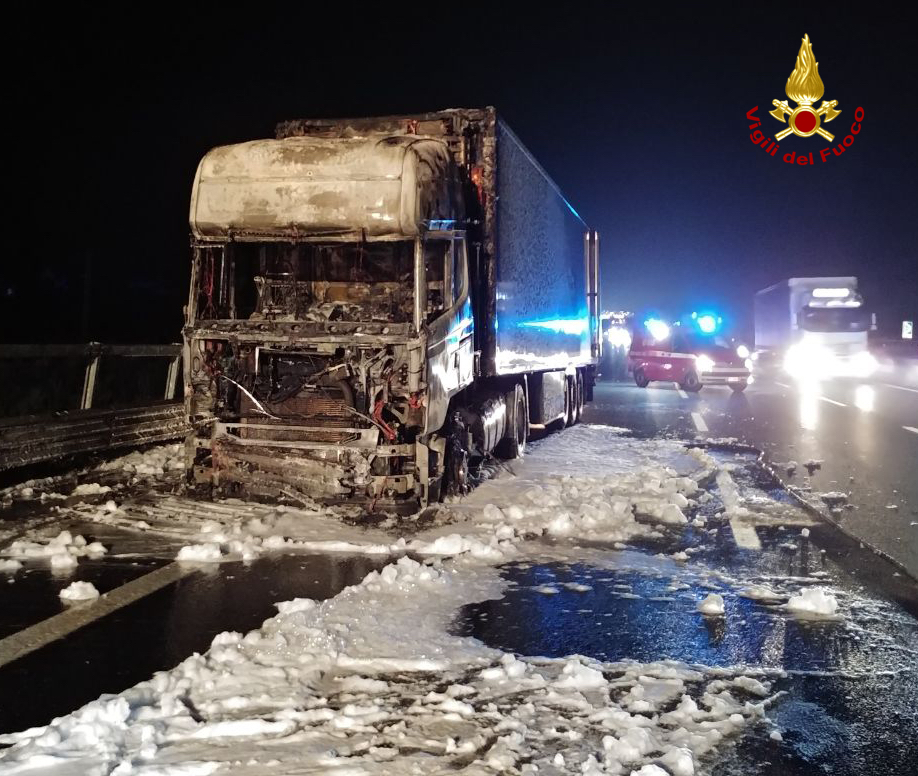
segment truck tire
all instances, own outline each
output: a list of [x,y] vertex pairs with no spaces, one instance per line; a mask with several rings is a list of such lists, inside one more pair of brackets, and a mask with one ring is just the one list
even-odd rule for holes
[[505,399],[510,415],[510,424],[507,430],[505,438],[501,440],[495,448],[495,452],[498,457],[509,460],[521,457],[525,449],[529,433],[529,416],[525,392],[522,385],[516,384],[512,390],[508,392]]
[[646,376],[643,369],[639,367],[635,369],[633,374],[636,385],[641,388],[646,388],[650,381]]
[[745,390],[747,386],[746,381],[741,383],[736,383],[730,384],[730,387],[734,393],[739,394]]
[[470,487],[469,472],[469,454],[466,442],[468,436],[467,427],[459,412],[454,412],[447,428],[447,433],[443,475],[440,491],[441,500],[446,496],[464,495],[469,492]]
[[682,389],[687,392],[696,392],[700,391],[702,384],[697,374],[694,370],[690,370],[683,375],[683,380],[679,384]]

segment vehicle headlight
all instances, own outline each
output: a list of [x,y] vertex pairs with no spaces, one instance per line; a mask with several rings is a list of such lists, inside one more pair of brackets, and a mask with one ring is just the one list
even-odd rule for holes
[[867,351],[863,351],[856,354],[853,359],[853,364],[855,376],[860,377],[869,377],[876,370],[878,363],[875,357]]
[[797,378],[829,377],[833,373],[836,359],[830,350],[823,346],[809,343],[798,343],[788,348],[784,360],[784,368],[792,377]]
[[607,332],[607,340],[612,347],[616,347],[629,348],[631,344],[632,338],[630,331],[624,328],[615,326],[610,328]]
[[736,353],[740,358],[747,359],[750,357],[750,352],[747,346],[740,344],[736,349]]
[[752,371],[754,365],[752,359],[748,358],[746,358],[744,362],[744,364],[745,368],[751,371]]
[[709,356],[703,354],[695,357],[696,367],[699,373],[708,372],[714,369],[715,363]]

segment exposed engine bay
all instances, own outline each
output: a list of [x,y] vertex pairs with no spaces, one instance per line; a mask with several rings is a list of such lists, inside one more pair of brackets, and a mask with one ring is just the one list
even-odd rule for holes
[[211,481],[227,494],[243,490],[250,495],[304,501],[303,496],[334,502],[352,501],[387,502],[414,492],[415,441],[424,424],[424,412],[417,390],[411,390],[419,375],[413,374],[407,346],[339,346],[334,343],[317,343],[311,346],[263,346],[235,338],[199,340],[197,354],[192,358],[193,416],[212,419],[215,426],[210,450],[202,447],[195,454],[204,480]]

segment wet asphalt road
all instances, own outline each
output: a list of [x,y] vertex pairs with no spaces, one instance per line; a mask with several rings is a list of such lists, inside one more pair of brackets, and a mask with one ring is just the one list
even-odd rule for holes
[[[0,733],[16,731],[43,724],[107,693],[117,693],[151,677],[157,671],[170,669],[195,652],[205,652],[215,635],[224,631],[248,632],[276,613],[275,603],[299,597],[325,600],[389,562],[386,557],[300,554],[275,555],[248,563],[236,562],[202,565],[184,578],[9,664],[0,667]],[[64,610],[57,593],[74,580],[92,582],[102,594],[170,563],[176,549],[160,543],[152,556],[150,539],[111,529],[95,535],[91,525],[79,531],[88,538],[99,539],[112,549],[106,558],[82,561],[74,575],[49,575],[46,563],[36,563],[17,575],[16,584],[0,586],[0,639]]]
[[[664,588],[670,581],[629,561],[613,572],[581,565],[509,567],[504,571],[514,585],[503,602],[486,602],[461,613],[456,629],[522,655],[566,655],[577,652],[607,660],[672,658],[716,666],[749,663],[788,673],[776,676],[776,689],[788,692],[787,699],[769,712],[785,739],[779,746],[760,730],[742,739],[714,774],[901,774],[918,753],[918,587],[890,564],[826,524],[814,524],[809,539],[789,549],[792,526],[757,526],[761,552],[738,547],[728,526],[722,525],[714,538],[691,529],[630,554],[652,563],[656,553],[696,547],[682,579],[687,587],[672,593]],[[856,509],[845,509],[836,519],[915,570],[917,435],[906,430],[918,406],[918,392],[873,385],[871,407],[857,385],[835,384],[814,394],[781,384],[755,384],[742,396],[713,386],[687,397],[668,384],[641,390],[631,384],[601,383],[583,421],[629,427],[636,436],[698,439],[731,437],[764,449],[772,461],[798,461],[798,471],[789,481],[820,491],[845,490]],[[0,703],[0,733],[41,724],[107,692],[118,692],[208,646],[213,636],[224,630],[248,631],[275,613],[274,602],[301,596],[324,599],[388,561],[384,558],[279,555],[250,564],[224,563],[195,573],[0,669],[0,699],[17,698],[16,704]],[[62,611],[57,592],[75,579],[91,581],[104,593],[172,562],[176,546],[119,529],[66,526],[110,548],[104,559],[82,561],[74,576],[55,576],[40,562],[18,573],[15,584],[0,586],[0,639]],[[847,616],[845,624],[808,624],[791,621],[775,607],[738,596],[739,587],[751,581],[795,580],[808,575],[834,586]],[[712,582],[696,573],[696,563],[714,571],[727,605],[727,620],[715,623],[695,613],[692,603]],[[563,590],[551,598],[531,593],[533,585],[568,578],[591,585],[592,593]],[[773,499],[788,498],[772,482],[751,483]],[[802,465],[813,457],[823,461],[810,477]]]
[[[719,488],[711,483],[706,527],[674,529],[661,539],[632,543],[637,549],[585,551],[581,562],[547,560],[510,563],[501,569],[509,588],[502,598],[465,606],[454,624],[454,632],[519,655],[556,657],[579,653],[605,662],[673,660],[759,675],[771,681],[775,700],[767,706],[768,726],[755,726],[704,763],[704,772],[716,776],[884,776],[913,773],[918,757],[918,588],[870,549],[840,539],[835,528],[818,520],[801,533],[806,514],[792,509],[784,518],[755,525],[760,548],[738,547],[729,521],[719,517]],[[732,472],[745,504],[761,503],[761,498],[792,505],[754,463],[754,457],[714,452],[722,460],[742,464]],[[812,620],[796,618],[784,606],[790,596],[809,586],[828,586],[840,604],[838,619]],[[697,602],[712,590],[724,597],[725,616],[712,618],[697,611]],[[765,585],[777,594],[774,601],[753,600],[743,594],[749,584]],[[667,556],[680,551],[690,553],[691,563],[673,565]]]
[[[801,488],[804,496],[826,510],[819,493],[835,492],[844,494],[847,501],[832,517],[848,531],[891,556],[918,579],[918,433],[906,427],[918,429],[918,388],[903,384],[838,380],[813,386],[762,380],[751,385],[743,394],[735,394],[727,387],[706,386],[698,394],[684,394],[673,383],[653,383],[644,390],[631,383],[601,382],[596,388],[594,402],[586,408],[583,421],[628,427],[640,436],[712,439],[731,438],[761,449],[787,484]],[[788,476],[784,463],[797,462],[796,472]],[[821,465],[809,474],[804,464],[816,461]]]

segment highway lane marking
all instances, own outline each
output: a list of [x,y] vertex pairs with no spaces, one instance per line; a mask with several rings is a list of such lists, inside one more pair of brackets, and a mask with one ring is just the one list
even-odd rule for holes
[[775,381],[775,384],[786,389],[791,389],[790,385]]
[[909,426],[903,426],[903,430],[904,429],[913,433],[918,434],[918,428],[913,427]]
[[704,433],[708,432],[709,430],[701,414],[697,412],[692,412],[691,416],[695,426],[698,431]]
[[686,399],[688,398],[688,394],[683,390],[681,388],[677,388],[678,393],[681,398]]
[[73,607],[0,640],[0,668],[26,655],[60,639],[89,624],[197,571],[199,567],[192,564],[174,562],[144,575],[102,595],[93,602]]
[[743,549],[748,549],[761,550],[761,543],[754,527],[738,518],[730,518],[729,523],[737,546]]
[[911,388],[903,386],[892,384],[886,383],[882,383],[884,386],[896,389],[910,392],[914,393],[918,393],[918,389]]
[[824,402],[830,403],[837,406],[844,407],[849,406],[844,403],[822,396],[817,397]]

